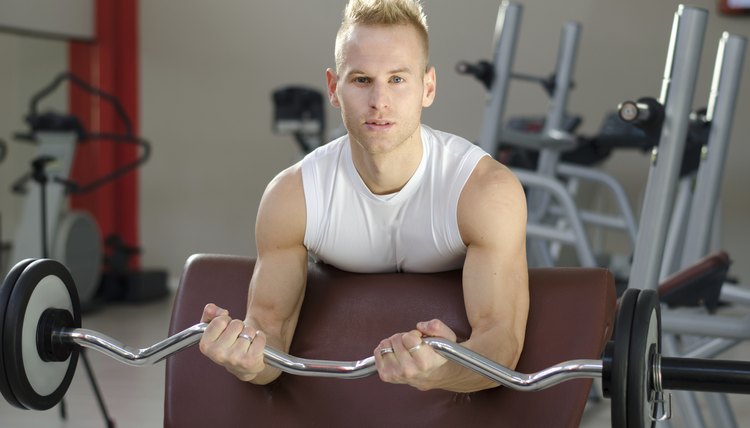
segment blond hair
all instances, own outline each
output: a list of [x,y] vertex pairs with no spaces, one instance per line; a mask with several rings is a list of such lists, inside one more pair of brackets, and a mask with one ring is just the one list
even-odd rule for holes
[[429,56],[429,42],[427,21],[420,0],[350,0],[344,9],[342,22],[336,37],[335,50],[336,71],[340,70],[343,60],[343,43],[355,24],[388,26],[395,25],[410,25],[416,29],[424,46],[425,62],[426,67]]

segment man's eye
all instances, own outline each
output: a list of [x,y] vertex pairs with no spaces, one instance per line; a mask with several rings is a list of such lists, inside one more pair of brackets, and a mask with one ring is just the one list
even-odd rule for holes
[[367,77],[359,76],[360,77],[355,77],[354,82],[360,84],[365,84],[369,82],[369,80]]
[[391,79],[393,83],[400,83],[404,82],[404,79],[402,77],[398,76],[395,76]]

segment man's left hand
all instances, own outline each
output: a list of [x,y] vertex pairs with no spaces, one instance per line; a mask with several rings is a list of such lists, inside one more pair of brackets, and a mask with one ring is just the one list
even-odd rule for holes
[[456,334],[440,320],[434,319],[432,320],[418,323],[415,330],[405,333],[398,333],[382,341],[374,351],[376,366],[381,380],[388,383],[407,384],[421,390],[428,390],[434,382],[433,373],[448,361],[436,352],[428,345],[423,342],[422,338],[427,336],[432,337],[440,337],[455,342]]

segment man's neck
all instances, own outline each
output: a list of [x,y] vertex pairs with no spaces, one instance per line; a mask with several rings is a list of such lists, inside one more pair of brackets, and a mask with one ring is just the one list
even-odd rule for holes
[[352,149],[352,156],[355,168],[365,184],[374,195],[383,195],[390,194],[400,191],[414,174],[422,160],[423,150],[420,130],[411,137],[392,151],[386,153],[376,154],[368,153],[354,142],[350,142]]

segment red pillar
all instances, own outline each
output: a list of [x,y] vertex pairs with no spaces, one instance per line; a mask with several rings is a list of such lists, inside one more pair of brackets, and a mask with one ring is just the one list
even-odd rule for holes
[[[94,42],[69,42],[69,71],[89,83],[118,98],[131,121],[134,135],[140,135],[139,124],[138,0],[97,0],[95,18],[96,38]],[[103,239],[112,234],[119,235],[128,246],[139,246],[138,214],[138,174],[136,170],[87,194],[73,196],[71,200],[72,208],[86,210],[98,220]],[[137,159],[139,147],[129,144],[117,144],[108,140],[92,141],[78,146],[73,164],[72,178],[81,183],[87,183]],[[69,96],[69,111],[79,119],[90,133],[124,133],[125,129],[119,117],[109,103],[71,85]],[[138,269],[139,260],[134,259],[131,268]]]

